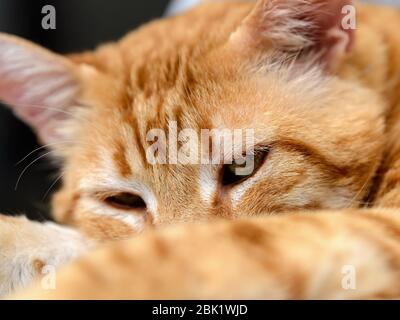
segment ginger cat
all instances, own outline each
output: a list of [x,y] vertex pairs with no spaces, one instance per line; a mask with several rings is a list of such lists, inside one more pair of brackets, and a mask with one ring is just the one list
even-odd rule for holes
[[[152,22],[129,34],[120,41],[99,47],[96,51],[62,57],[23,40],[7,35],[0,35],[0,98],[36,131],[42,142],[55,151],[63,163],[63,186],[53,199],[53,213],[56,220],[75,229],[31,223],[22,218],[0,218],[0,293],[7,295],[39,275],[43,265],[61,265],[79,255],[85,256],[58,272],[56,290],[45,290],[39,284],[14,298],[239,298],[305,299],[400,298],[400,93],[400,13],[392,8],[357,5],[357,29],[343,27],[344,7],[353,3],[347,0],[259,0],[255,3],[246,1],[205,3],[181,15]],[[253,129],[254,168],[249,175],[237,175],[241,163],[195,164],[149,164],[148,152],[155,141],[147,135],[153,129],[160,129],[173,139],[168,127],[175,122],[178,131],[192,127],[199,135],[201,129]],[[343,270],[349,267],[355,270],[356,286],[348,289],[343,283]],[[235,153],[244,152],[234,143]]]

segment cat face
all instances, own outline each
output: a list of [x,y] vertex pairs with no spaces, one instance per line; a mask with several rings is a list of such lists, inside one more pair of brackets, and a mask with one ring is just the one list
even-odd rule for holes
[[41,140],[56,150],[63,162],[63,186],[54,199],[54,214],[57,219],[77,225],[94,238],[120,238],[149,226],[180,222],[280,213],[299,209],[338,208],[358,206],[365,195],[380,159],[383,127],[381,116],[382,103],[372,91],[352,82],[336,78],[341,60],[352,45],[353,33],[340,27],[340,9],[349,1],[260,1],[255,5],[247,3],[223,3],[203,5],[181,16],[152,23],[128,35],[118,43],[106,45],[93,52],[64,57],[60,57],[20,40],[7,36],[0,37],[0,97],[37,131]]

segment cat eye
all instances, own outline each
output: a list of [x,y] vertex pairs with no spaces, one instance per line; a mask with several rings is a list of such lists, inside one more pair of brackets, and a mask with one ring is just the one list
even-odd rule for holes
[[[264,163],[269,153],[269,149],[265,149],[263,150],[259,150],[255,151],[254,158],[254,166],[250,173],[246,173],[247,170],[242,170],[246,168],[246,164],[248,164],[249,159],[243,163],[239,163],[234,160],[232,164],[227,164],[223,166],[222,173],[222,185],[225,186],[237,184],[242,182],[246,180],[255,174]],[[241,171],[245,172],[243,175]]]
[[115,208],[125,210],[144,210],[146,209],[146,205],[144,201],[141,197],[134,194],[126,193],[119,193],[121,194],[114,195],[106,198],[105,201],[107,204]]

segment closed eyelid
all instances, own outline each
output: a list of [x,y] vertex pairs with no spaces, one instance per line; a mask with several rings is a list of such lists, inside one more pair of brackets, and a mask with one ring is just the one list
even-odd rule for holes
[[155,214],[157,210],[157,200],[154,194],[149,187],[148,188],[145,184],[135,180],[124,180],[116,178],[108,177],[98,177],[94,176],[92,177],[87,177],[81,180],[80,184],[80,188],[83,194],[101,199],[100,197],[111,196],[117,193],[125,192],[134,194],[141,197],[145,202],[150,213]]

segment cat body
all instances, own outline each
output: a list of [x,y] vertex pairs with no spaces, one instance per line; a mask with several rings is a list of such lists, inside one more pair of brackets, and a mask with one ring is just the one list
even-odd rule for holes
[[[36,130],[40,139],[54,149],[63,163],[63,186],[53,199],[53,215],[58,222],[75,227],[87,241],[71,241],[79,255],[95,244],[103,247],[61,271],[57,277],[56,291],[36,287],[18,298],[398,298],[400,294],[400,116],[400,37],[394,30],[400,29],[400,13],[392,8],[357,5],[357,28],[353,30],[342,27],[343,7],[352,5],[350,1],[261,0],[257,2],[228,2],[206,3],[184,14],[150,23],[124,37],[121,41],[99,47],[96,51],[62,57],[5,34],[0,37],[0,98],[13,107],[16,113]],[[224,163],[150,164],[148,154],[156,140],[148,132],[166,132],[168,155],[171,151],[170,123],[180,132],[189,127],[199,134],[202,129],[254,130],[253,140],[249,142],[256,154],[253,173],[237,178]],[[343,273],[350,269],[357,274],[357,288],[348,288],[343,283]],[[46,256],[33,255],[28,258],[28,266],[52,264]],[[9,229],[9,221],[0,221],[0,230]],[[234,152],[241,154],[243,145],[233,144]],[[13,243],[4,238],[2,247]],[[4,265],[13,258],[7,255]],[[181,147],[186,140],[177,141]]]

